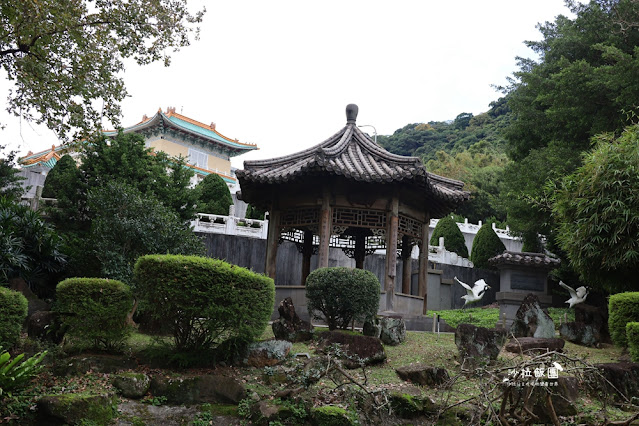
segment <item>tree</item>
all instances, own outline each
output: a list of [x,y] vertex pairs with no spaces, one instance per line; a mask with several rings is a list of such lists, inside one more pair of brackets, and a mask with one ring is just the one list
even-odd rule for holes
[[118,126],[121,112],[119,104],[127,94],[122,78],[118,74],[124,70],[124,59],[131,58],[140,65],[162,60],[168,66],[171,58],[166,53],[189,44],[189,36],[195,32],[196,38],[200,29],[191,26],[200,22],[205,11],[190,14],[184,0],[122,0],[102,1],[80,0],[31,0],[11,1],[1,0],[0,5],[2,19],[0,23],[0,64],[16,87],[10,92],[7,107],[8,111],[27,120],[45,124],[64,140],[73,128],[85,134],[99,130],[103,116]]
[[199,192],[199,200],[197,206],[198,213],[204,213],[222,215],[228,215],[230,206],[233,202],[229,189],[222,177],[213,173],[208,175],[198,184],[196,188]]
[[470,259],[476,268],[491,269],[495,269],[488,262],[489,259],[504,252],[505,248],[503,243],[492,228],[491,224],[485,223],[478,231],[473,242]]
[[555,198],[553,210],[558,223],[558,238],[560,245],[565,251],[573,267],[580,275],[583,281],[611,291],[639,291],[639,278],[636,273],[639,267],[639,124],[628,128],[617,140],[612,134],[604,134],[596,137],[596,147],[584,157],[584,163],[572,174],[564,178]]
[[[16,154],[13,150],[4,155],[4,153],[0,159],[0,196],[12,200],[18,199],[25,191],[20,182],[25,179],[19,175],[19,171],[14,167]],[[0,144],[0,153],[3,153],[5,147]]]
[[462,233],[453,218],[446,216],[438,221],[431,237],[430,244],[433,245],[439,245],[439,238],[444,236],[444,245],[446,250],[457,253],[461,257],[468,258],[468,250],[465,243],[465,239]]

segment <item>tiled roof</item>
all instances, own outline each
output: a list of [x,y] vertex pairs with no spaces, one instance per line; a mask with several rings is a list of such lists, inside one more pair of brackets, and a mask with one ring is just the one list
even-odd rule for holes
[[520,265],[529,266],[552,269],[558,267],[561,263],[559,259],[547,255],[543,253],[517,252],[504,251],[503,253],[489,259],[489,263],[496,266],[499,265]]
[[311,148],[286,156],[267,160],[245,161],[243,170],[235,171],[242,187],[245,183],[254,184],[277,184],[295,181],[304,175],[313,174],[339,175],[357,181],[372,183],[389,183],[396,182],[418,184],[433,192],[442,200],[455,203],[468,199],[469,193],[462,190],[463,182],[428,173],[421,160],[416,157],[406,157],[390,153],[378,145],[357,127],[355,120],[356,112],[353,117],[347,117],[347,125],[325,141]]
[[54,166],[68,148],[67,146],[61,145],[57,147],[54,144],[51,148],[34,154],[35,153],[30,152],[25,156],[18,159],[18,162],[22,168],[27,168],[42,164],[50,168]]

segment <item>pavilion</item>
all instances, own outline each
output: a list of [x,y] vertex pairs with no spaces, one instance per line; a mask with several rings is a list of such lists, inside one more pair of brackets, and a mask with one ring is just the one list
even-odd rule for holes
[[[276,259],[279,242],[284,239],[294,242],[303,256],[302,267],[302,286],[310,272],[311,256],[318,253],[318,267],[329,267],[329,247],[341,248],[349,257],[354,258],[357,268],[363,268],[365,256],[379,249],[386,249],[385,277],[382,284],[386,294],[386,309],[392,311],[396,284],[397,256],[410,266],[412,246],[419,245],[418,296],[423,297],[426,308],[429,219],[442,217],[455,209],[457,205],[469,198],[469,193],[462,190],[463,182],[428,173],[419,158],[401,156],[390,153],[379,146],[356,125],[358,106],[351,104],[346,107],[347,122],[345,127],[323,142],[311,148],[280,158],[244,162],[244,169],[236,172],[241,188],[241,200],[269,211],[269,219],[265,271],[268,276],[275,278]],[[411,268],[404,266],[400,292],[410,294]]]

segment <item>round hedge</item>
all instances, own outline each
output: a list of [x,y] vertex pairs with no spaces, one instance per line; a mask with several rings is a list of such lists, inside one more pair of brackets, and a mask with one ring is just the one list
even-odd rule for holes
[[628,343],[629,351],[631,359],[634,363],[639,362],[639,322],[629,322],[626,326],[626,336]]
[[326,321],[330,330],[338,328],[346,329],[352,320],[362,321],[375,316],[379,308],[380,284],[376,276],[369,271],[342,267],[318,268],[309,274],[306,283],[306,294],[308,311],[316,319],[322,319]]
[[492,224],[484,224],[477,233],[473,241],[470,260],[471,260],[476,268],[491,269],[495,268],[488,263],[489,259],[499,254],[503,253],[506,249],[503,243],[492,228]]
[[463,234],[452,217],[448,216],[439,220],[434,230],[430,240],[430,245],[439,246],[439,238],[444,236],[444,245],[446,250],[457,253],[461,257],[468,258],[468,251]]
[[27,316],[28,308],[28,301],[22,293],[8,289],[4,287],[0,287],[0,318],[3,318],[0,322],[0,347],[6,350],[13,346],[18,340],[24,322]]
[[131,328],[127,323],[127,315],[133,306],[133,299],[131,291],[128,285],[116,280],[97,278],[69,278],[59,283],[56,288],[56,310],[60,316],[63,328],[68,335],[76,338],[80,341],[96,348],[117,349],[130,334]]
[[171,255],[147,255],[139,258],[134,269],[134,278],[140,298],[152,316],[172,333],[176,350],[180,352],[191,352],[207,349],[224,341],[240,341],[249,342],[260,336],[267,326],[274,308],[275,287],[272,279],[218,259],[193,256]]
[[609,329],[612,341],[616,345],[627,348],[628,344],[626,333],[626,327],[629,322],[639,322],[639,292],[627,292],[611,295],[609,301]]

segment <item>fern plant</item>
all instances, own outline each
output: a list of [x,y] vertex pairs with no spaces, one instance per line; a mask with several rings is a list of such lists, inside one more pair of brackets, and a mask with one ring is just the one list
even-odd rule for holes
[[35,355],[22,361],[25,355],[24,353],[19,355],[12,360],[10,354],[5,350],[0,356],[0,394],[24,387],[43,367],[41,363],[47,352],[47,351],[35,354]]

